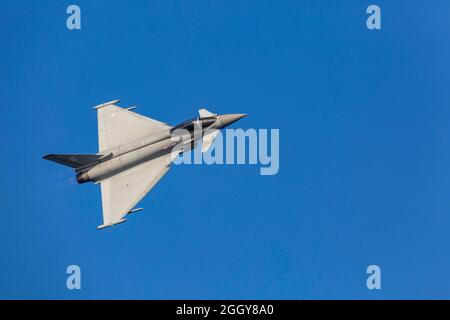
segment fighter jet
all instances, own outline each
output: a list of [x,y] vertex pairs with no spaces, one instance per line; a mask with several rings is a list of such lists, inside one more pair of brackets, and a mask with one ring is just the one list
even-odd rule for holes
[[76,174],[77,183],[93,182],[101,186],[103,217],[103,224],[96,228],[101,229],[125,222],[128,214],[142,210],[142,208],[134,208],[137,204],[159,181],[168,171],[171,164],[177,155],[195,148],[201,141],[202,153],[209,149],[220,129],[229,125],[246,116],[246,114],[226,114],[220,115],[212,113],[205,109],[199,109],[198,117],[185,121],[174,127],[154,119],[140,115],[132,111],[135,107],[123,108],[118,106],[119,99],[96,106],[98,121],[98,130],[99,152],[95,154],[49,154],[42,158],[73,168]]

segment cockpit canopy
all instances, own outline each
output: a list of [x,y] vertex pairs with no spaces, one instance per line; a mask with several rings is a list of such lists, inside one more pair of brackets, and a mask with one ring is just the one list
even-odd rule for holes
[[193,132],[195,127],[196,127],[203,130],[209,127],[216,122],[216,117],[212,116],[214,117],[197,118],[193,118],[185,121],[172,128],[170,131],[172,133],[176,130],[177,130],[181,129],[186,130],[192,133]]

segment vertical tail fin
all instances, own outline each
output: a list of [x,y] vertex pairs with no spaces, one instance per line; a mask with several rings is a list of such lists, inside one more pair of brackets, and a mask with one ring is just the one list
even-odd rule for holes
[[97,161],[103,155],[91,154],[50,154],[43,157],[43,159],[49,160],[76,169],[89,164]]

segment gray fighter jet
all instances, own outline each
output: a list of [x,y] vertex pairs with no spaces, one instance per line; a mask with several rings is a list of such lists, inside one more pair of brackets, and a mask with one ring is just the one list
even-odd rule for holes
[[202,142],[202,152],[206,151],[211,145],[219,130],[242,118],[246,114],[230,114],[218,115],[203,109],[199,110],[199,117],[185,121],[174,127],[162,122],[143,116],[131,111],[135,108],[122,108],[117,105],[119,99],[96,106],[98,117],[99,154],[49,154],[42,158],[53,161],[74,168],[78,183],[92,182],[101,184],[103,216],[103,224],[97,227],[100,229],[125,222],[125,216],[143,209],[134,207],[158,182],[168,171],[172,162],[177,155],[196,147],[198,143]]

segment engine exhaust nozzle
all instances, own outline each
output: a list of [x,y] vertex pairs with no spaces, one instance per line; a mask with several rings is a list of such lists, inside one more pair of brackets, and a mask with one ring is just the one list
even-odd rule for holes
[[91,181],[91,180],[87,172],[85,172],[77,174],[76,179],[79,184],[85,183]]

